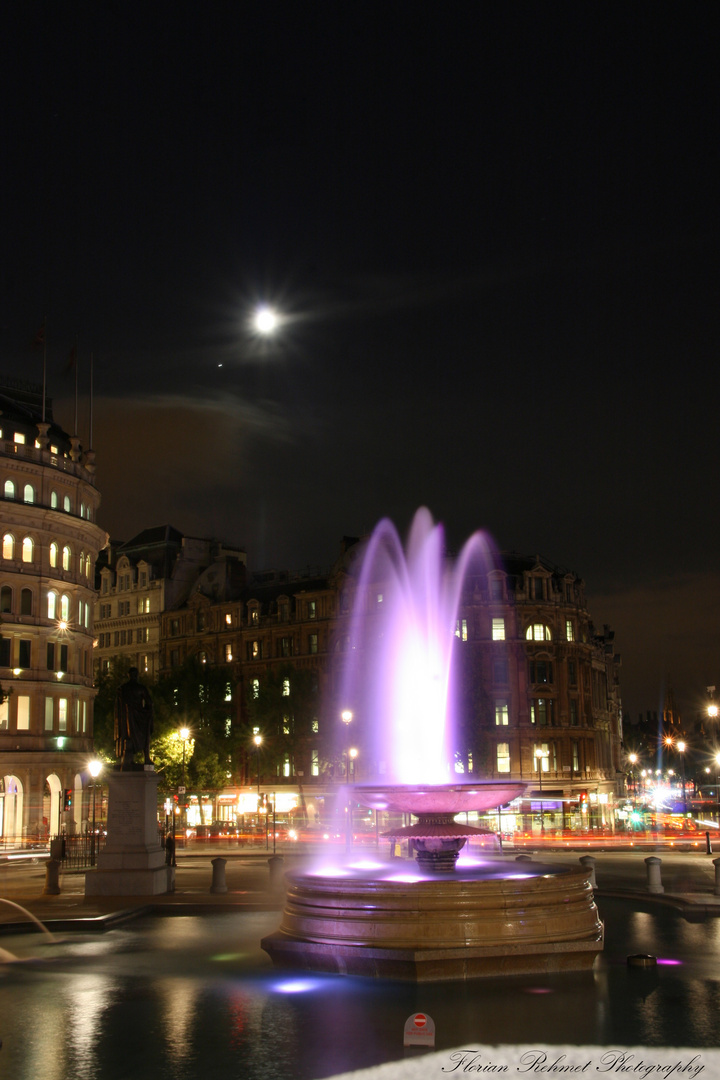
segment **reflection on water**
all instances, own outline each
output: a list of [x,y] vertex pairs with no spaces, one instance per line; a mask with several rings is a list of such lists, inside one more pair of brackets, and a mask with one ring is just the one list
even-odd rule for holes
[[[275,912],[150,919],[96,936],[69,936],[57,947],[46,946],[36,935],[13,936],[13,951],[34,962],[0,969],[3,1008],[0,1014],[1,1074],[16,1080],[128,1080],[192,1080],[209,1075],[257,1080],[285,1077],[310,1080],[403,1057],[402,1033],[405,1020],[413,1011],[426,1011],[435,1019],[438,1050],[480,1042],[720,1046],[720,919],[691,925],[669,910],[635,911],[623,902],[598,899],[606,927],[606,949],[592,974],[521,977],[427,986],[275,971],[257,943],[278,925]],[[647,951],[667,960],[683,961],[651,969],[627,968],[627,954]]]

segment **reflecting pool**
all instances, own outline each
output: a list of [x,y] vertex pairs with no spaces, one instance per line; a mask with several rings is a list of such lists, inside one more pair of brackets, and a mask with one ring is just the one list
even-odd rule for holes
[[[47,945],[39,933],[3,936],[1,944],[23,962],[0,968],[0,1075],[22,1080],[194,1080],[211,1075],[226,1080],[274,1080],[283,1077],[313,1080],[403,1057],[402,1034],[405,1020],[414,1010],[427,1012],[435,1019],[438,1051],[479,1042],[720,1047],[720,918],[691,925],[671,911],[597,899],[606,927],[606,948],[592,974],[494,978],[467,983],[411,984],[276,971],[259,947],[259,940],[278,926],[278,912],[145,918],[100,935],[65,935],[59,946]],[[640,952],[658,955],[657,969],[627,968],[626,955]]]

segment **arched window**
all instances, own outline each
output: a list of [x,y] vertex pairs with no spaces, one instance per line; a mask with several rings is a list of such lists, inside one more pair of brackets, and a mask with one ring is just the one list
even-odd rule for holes
[[57,568],[58,564],[58,552],[59,550],[57,542],[53,541],[50,545],[49,553],[50,567],[53,568]]
[[2,554],[4,559],[10,560],[14,558],[14,553],[15,543],[13,535],[9,533],[3,534]]
[[11,480],[6,480],[4,484],[4,497],[7,499],[15,499],[15,483]]
[[66,594],[62,594],[60,602],[60,617],[62,621],[68,622],[70,610],[70,602],[69,598]]
[[85,573],[86,577],[90,578],[91,572],[91,559],[90,554],[87,554],[85,561]]
[[53,620],[57,619],[57,593],[50,591],[47,598],[48,604],[48,619]]
[[51,508],[57,509],[59,505],[58,493],[54,489],[51,493]]
[[32,603],[33,597],[32,590],[28,588],[23,588],[21,592],[21,615],[32,615]]
[[81,551],[79,558],[79,571],[80,575],[83,575],[85,571],[85,559],[84,552]]
[[68,513],[69,513],[71,509],[70,498],[67,494],[63,498],[63,510]]
[[13,595],[11,587],[6,585],[0,589],[0,613],[11,613],[12,611]]
[[81,518],[85,518],[85,506],[84,502],[81,502],[80,507],[80,514]]
[[29,483],[24,486],[24,490],[23,499],[25,503],[31,504],[35,502],[35,490],[33,486]]
[[550,627],[541,623],[536,623],[528,626],[526,632],[526,640],[533,641],[548,641],[552,640],[552,635]]
[[32,563],[33,559],[34,545],[32,538],[28,537],[24,537],[22,543],[22,562],[27,563]]
[[71,550],[69,546],[65,545],[62,550],[62,566],[63,570],[68,571],[70,570],[71,556]]

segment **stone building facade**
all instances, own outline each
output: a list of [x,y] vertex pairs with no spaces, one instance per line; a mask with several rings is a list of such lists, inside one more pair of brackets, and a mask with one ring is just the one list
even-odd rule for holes
[[102,554],[97,575],[98,592],[95,610],[96,649],[95,654],[96,670],[107,673],[114,659],[120,658],[137,667],[142,676],[156,677],[160,670],[160,634],[162,613],[185,605],[191,591],[202,575],[210,596],[231,596],[245,581],[245,552],[225,547],[219,541],[190,537],[169,525],[146,529],[128,542],[117,544],[111,543]]
[[0,639],[0,784],[0,837],[7,840],[80,828],[84,811],[82,793],[88,782],[87,766],[92,754],[93,716],[93,617],[95,563],[108,538],[96,522],[100,496],[96,487],[94,454],[53,422],[51,401],[42,402],[42,387],[6,381],[0,385]]
[[[527,781],[525,817],[537,810],[541,799],[548,826],[611,824],[615,802],[624,790],[621,755],[622,721],[619,680],[620,662],[608,627],[598,634],[590,620],[583,579],[542,559],[511,554],[500,557],[500,568],[468,578],[463,589],[456,630],[456,663],[464,681],[471,683],[454,759],[458,781],[478,778]],[[234,600],[214,602],[197,589],[182,608],[162,616],[161,668],[166,674],[192,656],[224,670],[233,696],[232,720],[248,743],[248,754],[240,760],[236,779],[242,787],[260,772],[265,785],[332,785],[345,778],[348,742],[360,748],[355,766],[361,779],[372,780],[373,764],[363,757],[363,734],[359,722],[353,722],[352,738],[342,723],[342,674],[349,655],[349,615],[359,607],[369,619],[381,620],[382,581],[368,586],[368,597],[359,597],[357,567],[361,544],[345,538],[338,561],[328,576],[307,578],[276,574],[248,578],[247,587]],[[253,700],[265,680],[284,673],[288,685],[288,707],[257,732],[275,748],[261,763],[253,751]],[[298,727],[292,714],[292,673],[310,672],[316,694],[316,703]]]

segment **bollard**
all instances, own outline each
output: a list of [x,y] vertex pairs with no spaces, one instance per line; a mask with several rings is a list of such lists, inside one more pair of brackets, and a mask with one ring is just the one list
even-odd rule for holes
[[222,893],[226,893],[227,889],[225,873],[227,860],[223,858],[219,857],[211,861],[213,871],[210,892],[214,894]]
[[706,854],[712,854],[712,845],[709,831],[705,831],[706,847]]
[[590,884],[593,889],[597,888],[595,868],[595,857],[587,855],[579,858],[580,863],[589,873],[588,879]]
[[281,887],[283,883],[283,878],[284,860],[283,856],[276,855],[269,857],[268,862],[270,878],[270,885],[273,889]]
[[62,864],[59,860],[51,859],[46,864],[46,874],[45,885],[43,890],[43,894],[48,895],[59,895],[61,891],[59,883],[59,872]]
[[714,895],[720,895],[720,858],[713,859],[713,864],[715,867]]
[[661,866],[662,860],[657,857],[649,857],[644,860],[647,867],[647,888],[650,893],[658,894],[664,892],[664,887],[661,880]]

